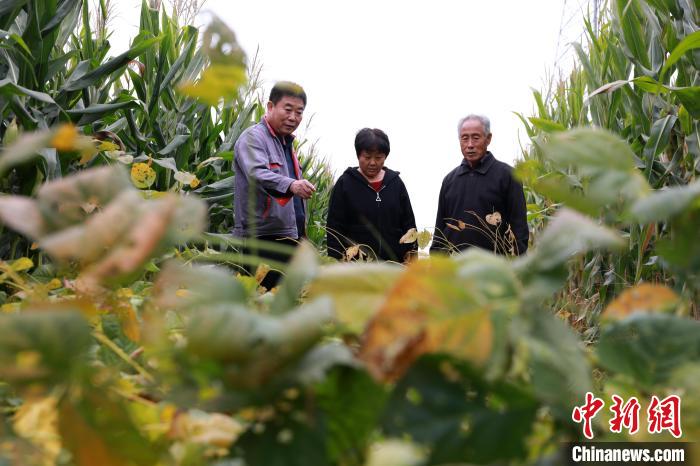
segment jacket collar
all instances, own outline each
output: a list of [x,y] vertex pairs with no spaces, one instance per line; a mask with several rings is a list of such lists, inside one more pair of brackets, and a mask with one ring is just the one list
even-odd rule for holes
[[485,175],[494,163],[495,159],[491,152],[487,152],[482,158],[479,162],[476,167],[472,168],[467,160],[463,160],[460,166],[460,175],[468,173],[471,171],[475,171],[483,175]]
[[273,137],[278,139],[279,140],[284,144],[285,144],[294,140],[295,138],[294,134],[289,135],[286,139],[283,139],[279,136],[276,133],[267,120],[266,116],[263,116],[262,119],[268,131]]
[[[348,167],[345,172],[350,176],[354,178],[364,184],[367,184],[368,182],[360,172],[357,166],[353,167]],[[390,169],[386,167],[383,167],[385,173],[383,181],[386,186],[391,182],[392,182],[399,177],[400,172],[395,171]]]

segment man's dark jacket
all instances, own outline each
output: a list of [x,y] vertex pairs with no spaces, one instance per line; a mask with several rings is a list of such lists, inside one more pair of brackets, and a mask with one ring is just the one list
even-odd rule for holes
[[[516,239],[517,254],[523,254],[527,249],[529,236],[526,205],[522,185],[512,177],[512,167],[495,159],[488,151],[474,168],[465,160],[445,177],[440,190],[435,230],[431,251],[454,249],[463,250],[473,245],[494,252],[494,242],[491,235],[496,233],[502,238],[506,238],[509,225]],[[497,212],[501,215],[502,223],[497,226],[491,225],[486,221],[486,216]],[[507,252],[500,246],[495,252],[503,254]],[[480,231],[488,228],[491,232]]]
[[385,173],[381,190],[376,192],[356,167],[350,167],[343,173],[334,186],[330,200],[327,223],[327,237],[328,255],[338,259],[342,258],[347,247],[353,244],[363,244],[369,247],[380,260],[402,261],[406,252],[416,248],[416,243],[408,244],[399,244],[400,238],[410,229],[416,227],[414,215],[407,190],[399,176],[399,172],[384,168]]

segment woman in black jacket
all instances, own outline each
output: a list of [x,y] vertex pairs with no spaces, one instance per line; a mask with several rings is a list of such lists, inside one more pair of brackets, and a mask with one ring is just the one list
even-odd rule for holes
[[328,255],[337,259],[352,258],[347,252],[352,246],[359,245],[362,251],[370,257],[381,260],[404,261],[408,252],[416,249],[416,243],[400,244],[399,240],[409,229],[416,228],[415,219],[407,190],[398,173],[383,166],[390,151],[390,144],[387,135],[379,129],[364,128],[357,133],[355,140],[355,148],[358,159],[359,167],[349,167],[337,181],[331,194],[327,222],[327,237]]

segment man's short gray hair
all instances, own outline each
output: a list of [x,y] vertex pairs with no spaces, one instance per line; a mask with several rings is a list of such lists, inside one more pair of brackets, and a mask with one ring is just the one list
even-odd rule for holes
[[491,133],[490,128],[490,121],[488,117],[481,115],[474,114],[470,114],[465,117],[459,120],[458,127],[458,136],[461,131],[462,125],[463,127],[464,122],[471,120],[475,120],[479,121],[482,125],[484,129],[485,135],[489,135]]

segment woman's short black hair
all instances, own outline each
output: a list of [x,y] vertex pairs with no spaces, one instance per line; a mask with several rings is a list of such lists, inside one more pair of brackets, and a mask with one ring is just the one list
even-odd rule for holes
[[301,86],[293,82],[287,81],[280,81],[274,85],[270,93],[269,100],[275,105],[285,96],[300,98],[303,102],[305,107],[307,103],[307,97],[305,91]]
[[355,140],[355,148],[357,156],[359,157],[362,151],[371,152],[376,152],[388,156],[390,151],[390,144],[388,136],[381,129],[362,128],[357,134]]

